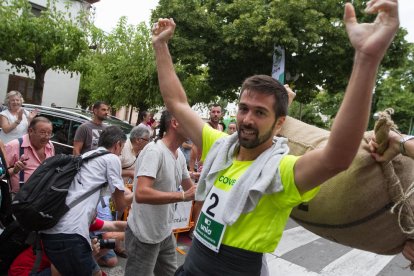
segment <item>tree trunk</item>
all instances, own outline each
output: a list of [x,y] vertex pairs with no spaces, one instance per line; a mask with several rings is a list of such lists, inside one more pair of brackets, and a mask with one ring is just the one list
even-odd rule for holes
[[33,104],[41,105],[42,103],[43,92],[44,86],[44,81],[45,75],[47,70],[42,69],[38,70],[35,69],[34,71],[35,75],[34,88],[33,94],[34,92],[33,99]]

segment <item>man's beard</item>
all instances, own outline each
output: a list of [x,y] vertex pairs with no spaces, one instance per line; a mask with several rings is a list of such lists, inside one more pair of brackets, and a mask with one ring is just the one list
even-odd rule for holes
[[220,120],[219,117],[211,117],[211,119],[210,120],[215,123],[219,123]]
[[[259,132],[256,128],[239,125],[237,129],[238,136],[240,145],[241,146],[248,149],[252,149],[257,147],[266,142],[269,138],[273,136],[273,129],[276,123],[276,120],[272,125],[272,126],[269,130],[259,137]],[[243,130],[251,131],[255,131],[256,137],[253,139],[245,140],[241,137]]]
[[97,118],[101,121],[103,121],[107,119],[107,116],[97,116]]

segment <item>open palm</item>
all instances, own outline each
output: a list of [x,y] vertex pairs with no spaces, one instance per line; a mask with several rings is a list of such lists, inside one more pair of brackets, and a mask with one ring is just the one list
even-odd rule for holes
[[345,7],[345,11],[344,20],[346,24],[346,29],[350,40],[355,50],[370,56],[382,58],[393,39],[396,31],[399,25],[397,1],[393,0],[380,0],[374,1],[375,5],[368,8],[366,11],[370,13],[375,13],[379,11],[376,20],[372,23],[358,23],[356,18],[354,9],[352,5],[348,3]]

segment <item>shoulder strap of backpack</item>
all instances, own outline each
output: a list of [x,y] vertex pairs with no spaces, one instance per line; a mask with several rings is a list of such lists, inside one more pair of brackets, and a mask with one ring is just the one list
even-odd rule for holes
[[101,185],[91,190],[84,194],[80,197],[69,204],[68,205],[69,208],[72,208],[87,198],[93,194],[97,191],[99,190],[107,184],[107,182],[106,182]]
[[[101,185],[84,194],[80,197],[69,204],[68,205],[69,208],[72,208],[90,196],[107,184],[106,182]],[[84,158],[83,157],[83,161],[89,160],[103,155],[111,153],[108,151],[98,151]]]
[[[18,137],[19,145],[19,160],[24,153],[24,148],[22,147],[23,139],[21,136],[19,139]],[[24,170],[21,170],[19,173],[19,181],[22,183],[24,183]]]
[[91,159],[104,155],[111,153],[112,152],[110,152],[106,150],[101,150],[103,151],[98,151],[87,156],[81,159],[84,161],[88,161],[87,160]]
[[43,254],[40,236],[38,232],[36,232],[35,240],[34,241],[32,245],[33,250],[33,254],[36,256],[34,264],[31,271],[30,275],[36,275],[40,266],[42,259]]

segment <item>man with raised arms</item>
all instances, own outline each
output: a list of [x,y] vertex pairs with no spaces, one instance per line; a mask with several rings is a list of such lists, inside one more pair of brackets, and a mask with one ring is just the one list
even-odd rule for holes
[[355,50],[354,65],[344,98],[331,130],[331,134],[325,147],[308,152],[302,156],[289,155],[286,139],[277,137],[287,115],[288,97],[285,87],[270,77],[261,75],[247,78],[242,85],[238,106],[237,121],[237,133],[229,136],[212,128],[203,122],[189,106],[185,92],[175,72],[167,43],[173,36],[175,25],[173,19],[159,19],[153,30],[153,45],[155,52],[161,93],[166,106],[182,127],[184,132],[198,147],[202,148],[202,157],[205,161],[196,194],[197,204],[202,204],[201,211],[195,230],[195,239],[183,266],[177,271],[177,275],[260,275],[263,253],[275,251],[292,208],[304,201],[308,201],[317,193],[319,185],[340,172],[348,168],[355,156],[368,122],[372,94],[379,65],[399,26],[398,11],[398,2],[394,0],[372,0],[367,3],[366,13],[378,14],[376,20],[369,24],[358,24],[353,6],[349,2],[345,6],[344,20],[349,39]]

